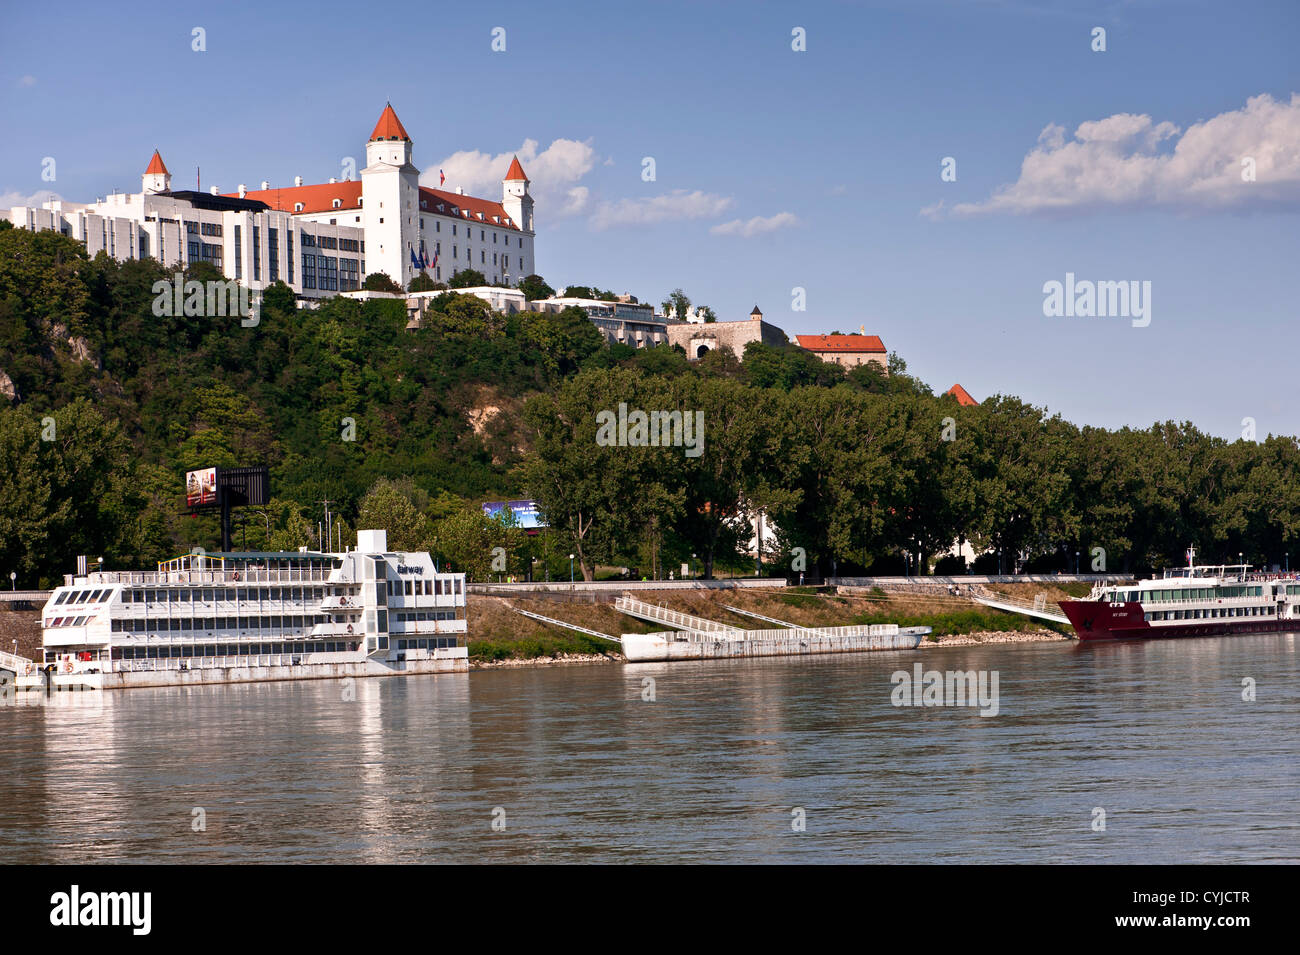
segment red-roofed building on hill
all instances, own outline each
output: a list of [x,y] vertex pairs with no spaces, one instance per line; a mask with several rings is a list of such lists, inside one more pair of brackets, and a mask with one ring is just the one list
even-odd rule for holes
[[882,374],[888,375],[888,362],[886,349],[879,336],[860,334],[832,334],[828,335],[795,335],[796,343],[802,348],[815,354],[824,361],[837,363],[848,369],[868,363],[874,363]]
[[529,182],[516,155],[503,178],[502,200],[494,201],[419,185],[420,170],[413,165],[413,142],[390,103],[384,109],[366,145],[366,167],[360,171],[360,179],[304,186],[299,178],[292,187],[238,193],[304,219],[359,226],[365,232],[365,273],[384,272],[404,287],[422,271],[435,281],[446,281],[464,269],[481,271],[489,284],[515,285],[534,270],[533,201],[528,191]]
[[978,403],[964,388],[961,384],[957,383],[952,386],[945,394],[952,395],[960,405],[968,407],[977,405]]
[[153,257],[170,269],[204,260],[255,292],[277,281],[285,282],[301,298],[317,298],[359,289],[367,273],[383,272],[405,287],[422,272],[435,281],[447,281],[458,272],[471,268],[482,272],[489,284],[515,285],[534,270],[533,201],[521,162],[514,156],[503,180],[500,202],[419,185],[420,170],[412,164],[412,140],[391,105],[385,106],[366,145],[366,168],[338,180],[306,185],[299,176],[289,185],[274,187],[266,180],[254,191],[240,185],[237,192],[172,190],[172,176],[156,149],[143,175],[140,193],[113,193],[90,204],[49,199],[39,207],[16,207],[7,214],[15,228],[56,230],[85,242],[89,256],[102,251],[119,260]]

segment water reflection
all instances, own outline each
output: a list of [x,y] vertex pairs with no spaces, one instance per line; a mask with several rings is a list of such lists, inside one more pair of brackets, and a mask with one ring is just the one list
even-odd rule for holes
[[[1300,707],[1295,634],[1139,643],[982,646],[793,659],[537,668],[409,678],[138,690],[103,694],[95,706],[0,706],[0,862],[156,861],[394,862],[435,861],[716,861],[1241,862],[1300,860],[1295,729]],[[1000,715],[983,719],[975,709],[894,707],[890,675],[920,659],[926,668],[999,671]],[[1242,701],[1242,679],[1257,683],[1257,700]],[[1106,831],[1090,827],[1097,807],[1106,810]]]

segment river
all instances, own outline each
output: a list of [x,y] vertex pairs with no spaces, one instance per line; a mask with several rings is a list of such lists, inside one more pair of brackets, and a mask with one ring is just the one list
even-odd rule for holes
[[[554,666],[418,677],[76,694],[76,700],[0,705],[0,862],[101,862],[934,862],[1243,863],[1300,861],[1300,675],[1294,633],[1143,642],[989,645],[831,656],[700,663]],[[927,670],[975,670],[997,675],[997,715],[967,706],[894,706],[892,676],[918,662]]]

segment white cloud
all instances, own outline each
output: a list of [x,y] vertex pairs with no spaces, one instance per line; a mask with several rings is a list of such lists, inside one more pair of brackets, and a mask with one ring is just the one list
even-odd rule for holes
[[36,86],[37,81],[35,77],[29,74],[22,76],[18,82],[18,86],[26,88]]
[[626,198],[615,202],[602,201],[591,216],[590,225],[598,231],[613,227],[646,225],[670,221],[697,219],[715,216],[727,210],[733,203],[732,198],[704,192],[680,189],[660,196],[635,199]]
[[[539,217],[553,218],[567,213],[563,211],[575,205],[575,184],[595,166],[596,155],[589,141],[556,139],[543,151],[536,140],[526,139],[518,149],[494,155],[476,151],[461,151],[427,167],[420,176],[422,185],[450,190],[460,187],[468,194],[494,200],[500,199],[502,182],[513,156],[517,155],[531,183],[530,191],[536,202]],[[586,188],[582,187],[578,212],[586,204]],[[446,174],[446,185],[439,186],[439,169]]]
[[800,221],[794,213],[782,212],[769,217],[756,216],[747,220],[739,219],[713,226],[709,232],[718,235],[730,235],[748,238],[772,232],[782,228],[798,225]]
[[21,206],[28,207],[40,207],[43,202],[62,199],[61,195],[51,190],[43,189],[31,194],[26,194],[13,190],[0,194],[0,210],[6,210]]
[[[1182,133],[1172,122],[1155,123],[1150,116],[1124,113],[1080,124],[1070,139],[1060,125],[1048,125],[1040,135],[1037,147],[1024,158],[1018,181],[999,188],[984,202],[954,204],[949,215],[1077,213],[1113,208],[1151,207],[1183,211],[1233,210],[1278,205],[1300,205],[1300,94],[1293,93],[1289,103],[1265,94],[1250,98],[1242,109],[1226,112],[1196,123]],[[1254,159],[1255,181],[1243,181],[1243,158]],[[943,202],[922,209],[922,214],[935,219],[944,213]]]
[[564,203],[560,206],[558,214],[561,217],[577,215],[586,209],[589,198],[589,189],[584,186],[576,186],[567,190]]

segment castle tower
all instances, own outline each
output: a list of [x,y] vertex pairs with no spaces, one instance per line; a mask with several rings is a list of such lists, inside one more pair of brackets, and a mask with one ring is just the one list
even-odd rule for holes
[[383,272],[405,288],[417,272],[411,262],[412,248],[418,250],[418,172],[412,161],[413,143],[391,106],[387,103],[366,146],[367,165],[360,173],[362,184],[362,218],[366,236],[365,273]]
[[156,149],[142,177],[142,192],[150,195],[170,191],[171,179],[170,174],[162,160],[159,152]]
[[507,215],[525,232],[533,233],[533,200],[529,194],[529,183],[516,154],[503,181],[503,195],[502,206]]
[[756,304],[750,315],[750,319],[753,321],[757,321],[761,322],[763,318],[763,314]]

